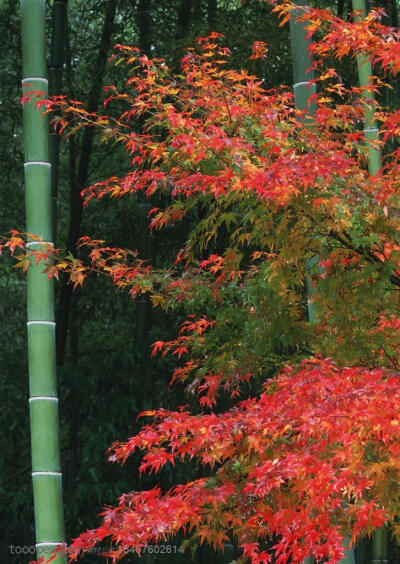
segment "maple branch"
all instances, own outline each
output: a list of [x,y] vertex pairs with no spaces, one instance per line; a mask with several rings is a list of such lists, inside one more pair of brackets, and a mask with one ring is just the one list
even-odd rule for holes
[[400,371],[400,367],[394,359],[387,353],[386,349],[382,346],[382,350],[384,354],[387,358],[391,364],[392,364],[396,371]]
[[[352,243],[349,235],[347,233],[348,240],[345,239],[337,233],[330,231],[328,234],[328,236],[340,242],[344,246],[349,249],[356,252],[361,255],[370,263],[382,265],[384,264],[373,252],[369,250],[364,247],[358,246]],[[397,273],[393,274],[389,277],[390,282],[396,286],[400,287],[400,277]]]

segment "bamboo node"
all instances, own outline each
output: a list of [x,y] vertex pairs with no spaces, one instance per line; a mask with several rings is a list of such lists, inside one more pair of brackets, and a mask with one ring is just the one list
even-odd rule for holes
[[31,165],[43,165],[51,167],[51,163],[47,161],[28,161],[24,163],[24,167]]
[[47,85],[48,83],[48,79],[41,77],[27,77],[21,80],[22,84],[26,83],[24,82],[35,81],[41,81],[46,83]]
[[29,398],[29,402],[39,400],[55,401],[58,402],[58,397],[50,396],[34,396]]

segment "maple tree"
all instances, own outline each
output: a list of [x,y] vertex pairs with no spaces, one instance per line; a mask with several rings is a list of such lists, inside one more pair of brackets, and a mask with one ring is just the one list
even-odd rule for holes
[[[398,202],[399,150],[389,145],[399,134],[399,112],[373,105],[382,133],[376,143],[385,153],[382,169],[371,177],[365,168],[369,142],[361,128],[372,103],[365,95],[366,88],[343,85],[329,58],[358,54],[370,58],[377,72],[368,88],[379,93],[384,73],[397,74],[398,32],[381,24],[379,9],[352,23],[343,21],[328,10],[306,9],[301,16],[311,34],[319,35],[312,47],[319,93],[312,96],[313,115],[295,108],[291,92],[285,87],[265,91],[262,81],[246,72],[228,69],[229,53],[218,33],[202,38],[183,58],[180,74],[173,74],[162,59],[150,59],[131,46],[116,46],[115,62],[127,64],[129,76],[123,93],[111,85],[105,105],[127,106],[117,118],[87,112],[81,103],[58,96],[40,103],[57,115],[58,127],[72,133],[83,127],[96,127],[106,142],[120,142],[131,157],[133,170],[121,178],[116,176],[84,190],[85,203],[108,196],[120,198],[139,191],[166,204],[150,209],[151,229],[162,229],[183,221],[190,227],[186,243],[170,268],[157,268],[133,251],[107,246],[104,241],[84,237],[79,242],[87,260],[57,254],[51,263],[52,247],[18,255],[17,265],[27,269],[33,257],[46,262],[49,277],[65,271],[77,287],[90,272],[109,276],[117,288],[125,289],[133,296],[148,294],[154,306],[182,311],[188,316],[175,340],[155,342],[152,352],[176,355],[178,364],[171,381],[185,382],[189,391],[199,396],[201,414],[160,410],[143,414],[154,418],[137,436],[111,447],[110,460],[123,462],[137,449],[145,450],[140,471],[156,472],[166,465],[197,458],[209,475],[164,492],[159,488],[122,495],[115,508],[105,510],[100,528],[82,534],[69,548],[71,560],[106,538],[111,542],[109,555],[118,560],[132,546],[136,551],[181,532],[223,549],[225,541],[233,538],[252,562],[300,562],[311,554],[319,561],[338,562],[343,554],[343,538],[349,533],[354,540],[387,522],[398,535],[399,411],[399,325],[400,247],[398,239]],[[305,279],[311,281],[316,319],[308,323]],[[1,243],[13,250],[25,247],[23,234],[15,232]],[[274,7],[285,23],[293,5],[287,2]],[[266,44],[254,43],[251,58],[267,56]],[[307,271],[306,264],[317,255],[319,263]],[[233,407],[224,410],[223,396],[227,394]],[[253,398],[243,399],[250,388]]]

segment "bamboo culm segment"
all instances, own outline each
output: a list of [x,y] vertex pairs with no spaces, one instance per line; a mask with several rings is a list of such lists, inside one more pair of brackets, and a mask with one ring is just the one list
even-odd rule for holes
[[[367,144],[367,150],[368,170],[371,175],[376,175],[381,166],[381,156],[379,148],[373,144],[379,137],[379,129],[376,121],[374,117],[374,92],[367,89],[361,94],[365,101],[365,108],[366,106],[364,133],[366,138],[372,142]],[[372,66],[370,60],[363,55],[358,55],[357,58],[359,81],[361,87],[367,88],[370,83],[370,78],[373,74]],[[352,0],[352,5],[353,11],[359,11],[362,18],[366,17],[367,13],[365,0]]]
[[[32,465],[32,475],[35,521],[37,557],[50,558],[53,551],[64,543],[62,481],[59,452],[58,405],[56,382],[54,303],[53,281],[43,272],[44,264],[33,260],[27,274],[28,322],[28,344]],[[38,98],[47,96],[48,85],[46,75],[45,40],[45,0],[21,0],[22,65],[23,69],[22,91],[26,101],[24,105],[25,192],[26,196],[26,231],[42,239],[43,243],[35,241],[28,243],[28,247],[37,250],[46,249],[52,241],[51,185],[51,167],[49,161],[49,143],[48,122],[36,105]],[[59,553],[52,562],[60,564],[67,560]]]
[[[371,62],[363,55],[357,55],[357,61],[359,80],[360,86],[365,88],[362,94],[365,102],[365,117],[364,132],[365,136],[371,143],[367,142],[367,161],[369,174],[373,175],[377,174],[381,167],[381,158],[380,149],[374,144],[379,138],[379,130],[374,115],[374,92],[368,89],[370,82],[370,78],[373,74]],[[375,531],[372,536],[372,555],[371,564],[387,564],[387,554],[388,532],[386,528],[382,528]],[[357,17],[365,18],[367,13],[365,0],[352,0],[352,10],[361,12]]]
[[[297,2],[299,7],[292,10],[291,14],[290,25],[291,48],[293,63],[293,74],[294,80],[293,89],[296,108],[304,111],[308,109],[308,115],[310,118],[314,110],[314,106],[308,102],[311,95],[316,93],[316,84],[309,85],[309,81],[315,78],[314,72],[309,69],[312,63],[308,48],[311,42],[306,37],[307,33],[302,24],[297,19],[301,14],[305,2]],[[307,300],[309,322],[314,322],[316,314],[315,307],[312,301],[312,292],[311,277],[318,263],[318,257],[316,256],[307,261],[306,270],[306,281],[308,301]]]

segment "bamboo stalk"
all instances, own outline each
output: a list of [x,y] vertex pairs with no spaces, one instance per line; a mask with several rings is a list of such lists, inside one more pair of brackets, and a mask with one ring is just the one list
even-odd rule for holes
[[[357,55],[357,63],[360,86],[365,88],[362,95],[365,101],[365,105],[366,109],[365,114],[364,133],[366,138],[371,142],[367,144],[367,160],[369,175],[376,175],[381,167],[381,156],[380,149],[375,144],[379,137],[379,129],[376,121],[374,117],[374,92],[367,89],[370,83],[370,78],[373,74],[372,65],[369,59],[363,55]],[[386,527],[383,527],[374,531],[372,538],[372,555],[371,564],[388,564],[387,554],[388,534]],[[352,5],[353,11],[360,11],[360,14],[355,19],[365,18],[367,14],[366,4],[365,0],[352,0]]]
[[[302,8],[301,7],[306,5],[305,1],[299,0],[296,4],[300,7],[291,12],[290,27],[291,47],[293,66],[293,76],[294,78],[293,89],[296,107],[301,110],[306,110],[310,96],[316,93],[316,84],[309,85],[308,82],[315,78],[315,73],[309,69],[312,63],[308,48],[311,42],[306,37],[306,31],[301,23],[295,20],[300,16]],[[316,263],[318,263],[318,257],[314,257],[307,262],[307,274],[306,281],[308,302],[308,317],[310,322],[315,321],[315,309],[312,303],[312,290],[310,277],[310,273],[314,270]],[[312,103],[308,109],[311,115],[314,110]]]
[[[291,13],[290,26],[290,30],[294,80],[293,89],[296,107],[302,110],[307,110],[307,114],[311,116],[315,108],[309,101],[310,96],[316,92],[316,84],[308,85],[309,81],[313,79],[315,75],[313,71],[309,69],[312,64],[312,60],[308,48],[311,42],[310,40],[306,38],[307,33],[302,23],[296,19],[301,15],[302,11],[307,4],[307,0],[296,0],[297,7]],[[311,323],[315,320],[315,310],[312,303],[312,290],[309,273],[315,270],[318,257],[316,256],[307,262],[307,268],[308,274],[306,279],[308,303],[308,316]],[[339,564],[354,564],[355,561],[353,548],[345,551],[344,556]],[[314,557],[309,557],[304,560],[304,564],[314,564]],[[349,542],[346,538],[344,547]],[[308,120],[307,116],[305,116],[304,120]]]
[[[62,492],[62,477],[60,465],[58,426],[58,400],[56,386],[54,309],[53,304],[53,283],[43,272],[43,264],[33,264],[28,270],[27,284],[28,288],[28,344],[32,465],[32,474],[37,556],[46,558],[64,542],[64,534]],[[26,231],[42,238],[46,244],[52,244],[51,211],[51,168],[48,155],[48,122],[35,105],[35,99],[24,104],[25,187],[26,199]],[[45,0],[21,0],[21,25],[23,78],[22,85],[23,94],[32,91],[40,91],[46,97],[48,86],[46,75],[45,38]],[[28,248],[39,249],[44,247],[44,243],[31,241],[27,243]],[[52,562],[60,564],[66,560],[60,554]]]
[[[374,94],[372,90],[367,89],[363,91],[362,96],[365,102],[365,116],[364,133],[366,138],[372,142],[367,145],[368,153],[367,151],[368,168],[370,175],[376,175],[381,166],[381,157],[380,150],[374,144],[379,137],[379,130],[374,115]],[[371,62],[368,58],[362,55],[358,55],[357,58],[359,81],[361,87],[367,88],[370,83],[370,78],[373,74]],[[365,0],[352,0],[353,11],[361,11],[361,16],[363,19],[366,15],[366,4]]]

